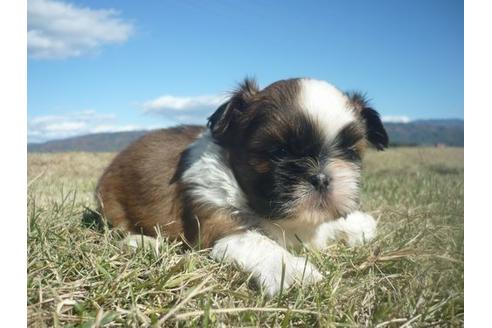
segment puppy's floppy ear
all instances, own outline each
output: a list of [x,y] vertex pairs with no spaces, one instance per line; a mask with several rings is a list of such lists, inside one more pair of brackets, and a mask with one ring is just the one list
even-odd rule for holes
[[231,121],[232,115],[232,110],[231,101],[229,100],[221,105],[208,119],[207,125],[210,129],[212,133],[212,136],[216,138],[219,137],[225,133],[229,127]]
[[236,120],[240,119],[241,115],[249,103],[259,91],[259,89],[255,80],[247,77],[239,86],[237,90],[233,92],[230,99],[219,107],[208,119],[208,123],[207,125],[210,129],[213,137],[219,141],[223,140],[230,131]]
[[347,94],[353,107],[358,111],[362,118],[366,126],[367,136],[368,141],[372,144],[379,150],[383,150],[388,147],[389,138],[381,120],[379,113],[377,111],[370,107],[366,98],[364,95],[358,92],[353,92]]

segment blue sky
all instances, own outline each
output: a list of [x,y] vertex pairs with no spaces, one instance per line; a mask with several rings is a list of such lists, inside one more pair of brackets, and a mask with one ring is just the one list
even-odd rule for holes
[[463,2],[451,0],[375,1],[244,1],[222,0],[205,2],[197,0],[163,1],[128,1],[116,0],[78,1],[28,0],[28,141],[35,142],[88,133],[162,127],[183,123],[202,123],[227,93],[246,75],[256,77],[261,87],[288,77],[311,77],[327,80],[343,90],[360,90],[366,92],[375,107],[387,121],[426,118],[463,118]]

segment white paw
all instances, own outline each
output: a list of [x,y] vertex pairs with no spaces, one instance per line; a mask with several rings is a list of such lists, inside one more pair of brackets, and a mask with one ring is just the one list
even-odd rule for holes
[[262,286],[268,296],[272,297],[279,293],[281,288],[286,289],[297,282],[307,285],[321,280],[322,276],[315,267],[304,258],[294,256],[275,242],[264,235],[256,231],[247,231],[245,232],[236,234],[225,237],[215,243],[210,253],[211,257],[221,262],[234,263],[246,272],[251,273],[257,283]]
[[376,226],[377,224],[375,220],[371,215],[358,211],[357,211],[350,214],[345,218],[340,219],[343,227],[343,231],[345,235],[346,242],[351,246],[361,245],[368,241],[372,240],[376,235]]
[[[268,297],[272,298],[279,293],[281,289],[285,290],[294,284],[310,285],[322,280],[322,276],[313,264],[309,263],[304,257],[296,257],[289,254],[289,256],[283,258],[283,265],[281,259],[267,263],[263,263],[257,267],[256,276],[257,281],[264,289]],[[283,286],[282,283],[282,271],[284,265],[284,271]]]

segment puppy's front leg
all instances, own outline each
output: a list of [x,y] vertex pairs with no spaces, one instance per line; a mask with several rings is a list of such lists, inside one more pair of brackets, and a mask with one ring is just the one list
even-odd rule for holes
[[361,245],[365,242],[372,240],[376,235],[376,226],[377,224],[374,218],[370,215],[359,211],[355,211],[344,218],[340,218],[334,221],[324,223],[319,226],[316,231],[314,241],[314,246],[319,249],[323,249],[331,242],[339,240],[345,241],[348,245],[353,246]]
[[264,289],[268,296],[272,297],[280,291],[281,287],[283,266],[285,266],[284,274],[283,289],[287,288],[296,282],[302,282],[305,284],[312,284],[322,279],[321,275],[315,267],[304,258],[294,256],[275,242],[259,232],[252,230],[251,230],[227,236],[217,241],[214,245],[211,252],[211,256],[218,261],[224,261],[228,263],[235,263],[243,270],[249,273],[252,273],[255,279]]

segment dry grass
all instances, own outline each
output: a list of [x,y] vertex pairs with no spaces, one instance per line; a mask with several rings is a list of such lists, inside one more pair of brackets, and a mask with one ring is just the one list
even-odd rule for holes
[[71,153],[67,154],[28,154],[28,321],[31,326],[146,326],[153,325],[174,326],[318,326],[369,327],[463,326],[463,149],[402,148],[389,150],[383,153],[369,153],[365,160],[365,170],[363,182],[363,209],[379,217],[379,237],[364,247],[349,249],[342,245],[334,245],[323,253],[309,252],[309,257],[326,277],[321,284],[310,288],[292,288],[276,299],[266,300],[254,287],[249,277],[230,266],[214,262],[207,257],[205,252],[181,252],[177,244],[162,243],[158,250],[124,251],[117,246],[122,236],[113,231],[100,232],[84,227],[81,222],[84,206],[93,207],[92,193],[97,179],[114,154]]

